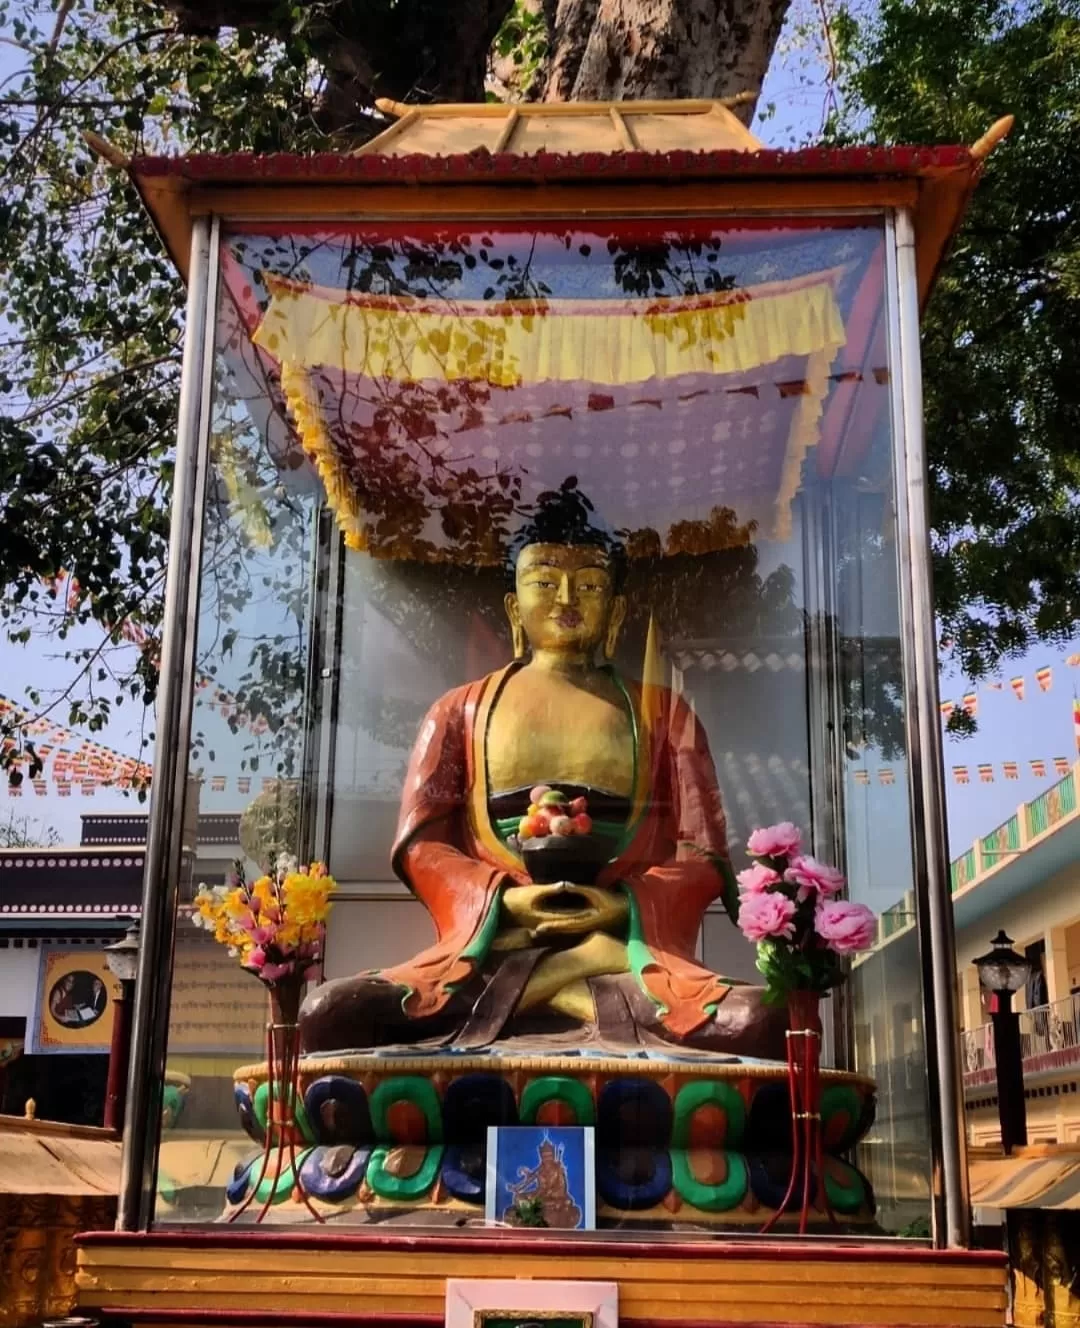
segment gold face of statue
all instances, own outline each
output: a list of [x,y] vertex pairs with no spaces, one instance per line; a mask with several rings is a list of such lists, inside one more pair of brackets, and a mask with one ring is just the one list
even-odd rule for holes
[[615,594],[613,574],[607,553],[599,547],[552,544],[531,544],[522,549],[516,565],[516,592],[506,596],[506,606],[512,625],[522,628],[534,652],[541,651],[589,657],[617,631],[625,614],[624,597]]

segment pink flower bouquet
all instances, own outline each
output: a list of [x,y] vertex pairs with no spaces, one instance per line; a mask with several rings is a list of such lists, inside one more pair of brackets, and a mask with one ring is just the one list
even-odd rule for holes
[[867,906],[840,898],[845,882],[840,871],[801,852],[801,834],[790,821],[752,832],[747,847],[755,862],[737,876],[739,888],[738,925],[746,937],[758,946],[757,968],[765,976],[769,1000],[781,1004],[795,990],[826,992],[843,981],[843,958],[872,947],[877,933],[877,918]]

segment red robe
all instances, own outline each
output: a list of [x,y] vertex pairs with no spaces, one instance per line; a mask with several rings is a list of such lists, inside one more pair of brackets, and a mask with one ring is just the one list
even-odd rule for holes
[[[624,886],[631,898],[630,960],[635,979],[656,1003],[663,1025],[680,1038],[706,1023],[731,986],[701,966],[693,956],[705,908],[723,893],[729,873],[724,812],[704,731],[686,702],[666,688],[632,686],[640,786],[621,851],[599,876],[597,885]],[[484,961],[497,927],[501,887],[530,882],[522,863],[500,840],[490,822],[483,740],[490,709],[510,671],[514,665],[450,692],[432,706],[421,726],[406,777],[392,862],[395,871],[425,905],[435,922],[436,943],[407,962],[382,972],[382,976],[410,989],[403,1006],[413,1017],[435,1013]]]

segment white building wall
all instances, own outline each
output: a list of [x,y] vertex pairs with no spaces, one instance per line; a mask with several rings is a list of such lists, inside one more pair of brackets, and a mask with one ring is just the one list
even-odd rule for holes
[[957,933],[957,954],[958,970],[962,971],[979,955],[990,949],[989,941],[999,927],[1003,927],[1019,948],[1041,939],[1050,927],[1066,925],[1080,917],[1080,862],[1071,865],[1030,891],[995,908],[990,916],[966,927]]
[[21,1017],[29,1020],[33,1011],[38,979],[40,949],[23,946],[15,949],[13,942],[5,948],[0,948],[0,1017]]
[[348,899],[335,901],[327,923],[325,974],[327,979],[347,977],[368,969],[389,967],[406,961],[435,942],[435,930],[432,922],[422,905],[403,891],[400,899]]

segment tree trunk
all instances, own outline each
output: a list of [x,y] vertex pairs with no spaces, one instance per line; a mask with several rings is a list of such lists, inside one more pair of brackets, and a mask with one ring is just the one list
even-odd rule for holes
[[[543,70],[527,95],[543,101],[723,98],[743,92],[759,93],[790,0],[517,0],[528,5],[542,4],[548,30],[548,52]],[[327,75],[318,115],[325,130],[346,135],[367,135],[373,127],[367,112],[378,96],[415,104],[430,101],[482,101],[492,42],[515,0],[400,0],[388,9],[356,0],[329,0],[304,27],[304,38]],[[288,42],[292,34],[291,7],[263,4],[256,0],[163,0],[184,33],[213,38],[224,26],[268,31]],[[746,123],[753,116],[753,100],[736,109]]]
[[[325,76],[317,112],[320,125],[326,132],[361,139],[383,127],[368,114],[377,97],[420,105],[426,102],[483,102],[489,50],[497,32],[513,6],[512,0],[398,0],[387,7],[360,0],[326,0],[303,22],[303,38]],[[179,32],[199,37],[216,39],[223,28],[248,29],[273,35],[286,43],[296,39],[292,7],[259,0],[163,0],[164,7],[174,14]]]
[[[729,97],[743,91],[759,93],[790,0],[544,0],[551,39],[549,62],[540,98],[547,101],[586,100],[628,100]],[[747,123],[752,116],[755,102],[746,102],[736,111]]]

